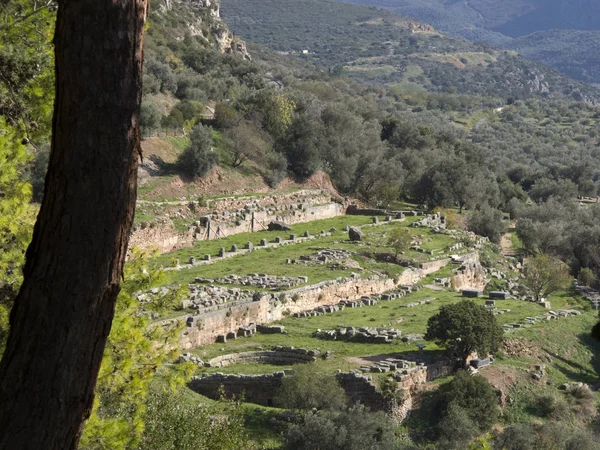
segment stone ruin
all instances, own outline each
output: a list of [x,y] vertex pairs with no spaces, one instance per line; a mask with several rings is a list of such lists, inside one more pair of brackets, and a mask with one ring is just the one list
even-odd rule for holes
[[320,354],[319,350],[311,350],[286,346],[276,346],[271,350],[267,350],[243,352],[219,356],[211,359],[205,363],[205,367],[224,367],[239,364],[261,364],[284,365],[294,365],[294,364],[315,362],[317,358]]
[[598,309],[600,302],[600,292],[597,290],[587,286],[580,285],[577,280],[574,283],[575,292],[579,293],[582,297],[589,301]]
[[228,354],[215,357],[207,361],[202,361],[201,358],[190,353],[184,353],[178,358],[178,363],[190,362],[201,367],[212,368],[218,368],[241,364],[259,364],[288,365],[301,364],[315,362],[317,358],[320,354],[319,350],[309,350],[302,348],[298,348],[287,346],[277,346],[270,350],[266,350],[252,351]]
[[312,265],[322,265],[330,262],[346,260],[352,257],[353,253],[342,249],[322,249],[311,255],[301,255],[298,260],[289,259],[285,260],[287,264]]
[[277,221],[273,221],[268,224],[267,229],[269,231],[292,231],[292,227],[287,224],[283,222]]
[[505,324],[504,323],[503,328],[505,332],[509,333],[517,329],[524,328],[551,320],[556,320],[573,316],[577,316],[581,315],[581,312],[577,310],[559,310],[555,311],[550,311],[545,314],[533,317],[526,317],[522,322]]
[[348,228],[349,239],[352,241],[362,241],[364,238],[364,233],[357,227],[352,226]]
[[287,334],[286,330],[285,332],[285,327],[281,325],[271,325],[273,326],[266,325],[262,325],[258,324],[257,326],[256,324],[256,330],[258,333],[265,334]]
[[424,305],[426,304],[430,304],[432,301],[437,300],[433,297],[429,297],[425,299],[420,301],[410,303],[405,305],[401,305],[402,308],[411,308]]
[[439,213],[434,214],[428,214],[422,219],[411,224],[412,227],[423,227],[435,229],[446,229],[446,218]]
[[262,289],[275,291],[289,289],[304,283],[308,283],[308,277],[304,276],[294,277],[286,277],[269,275],[264,273],[260,274],[256,273],[245,276],[231,275],[217,279],[195,278],[196,283],[205,284],[212,284],[216,283],[221,284],[230,284],[246,286],[250,286]]
[[257,292],[233,287],[229,288],[218,286],[201,286],[192,284],[188,286],[189,290],[189,295],[187,299],[183,301],[182,306],[185,309],[199,309],[201,308],[222,305],[233,300],[252,301]]
[[333,330],[316,330],[313,334],[314,337],[326,340],[338,340],[361,343],[386,344],[390,344],[401,337],[401,331],[396,329],[377,328],[365,327],[356,328],[354,327],[340,327]]
[[[398,289],[382,294],[374,294],[370,296],[364,296],[357,300],[346,299],[341,301],[334,305],[323,305],[309,311],[303,311],[295,313],[292,317],[313,317],[325,315],[344,310],[344,308],[359,308],[367,306],[375,306],[380,301],[390,301],[404,296],[412,292],[416,292],[421,289],[421,286],[415,285],[411,286],[403,286]],[[418,304],[425,304],[422,302],[417,302],[414,306]]]

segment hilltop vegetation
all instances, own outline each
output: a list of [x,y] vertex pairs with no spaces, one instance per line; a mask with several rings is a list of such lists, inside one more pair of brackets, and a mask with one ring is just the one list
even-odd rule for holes
[[[600,133],[600,116],[591,104],[559,97],[544,100],[518,89],[512,99],[494,90],[476,95],[425,90],[425,71],[439,67],[439,75],[451,85],[453,74],[464,72],[475,80],[462,79],[471,92],[488,87],[486,69],[462,69],[443,61],[421,66],[411,65],[409,81],[389,84],[386,88],[358,83],[340,74],[355,75],[351,65],[341,72],[316,66],[291,55],[278,55],[265,48],[250,45],[254,59],[250,62],[242,53],[220,54],[200,35],[181,31],[181,16],[190,21],[189,11],[175,3],[172,11],[155,11],[148,37],[147,68],[162,67],[150,74],[143,105],[155,122],[142,122],[145,128],[163,125],[189,132],[204,120],[205,105],[214,104],[213,138],[214,154],[204,152],[206,176],[211,178],[210,164],[218,163],[220,173],[252,174],[275,188],[288,174],[300,181],[324,170],[341,193],[356,196],[373,205],[393,205],[401,199],[432,207],[455,207],[468,210],[470,227],[498,241],[502,231],[499,209],[515,218],[526,214],[532,201],[542,205],[550,199],[569,204],[579,195],[597,196],[600,167],[597,156]],[[317,41],[323,41],[329,25],[331,52],[323,50],[322,57],[335,59],[357,50],[372,38],[383,39],[387,33],[396,33],[394,44],[403,49],[403,36],[411,40],[410,24],[395,22],[379,10],[347,6],[332,11],[295,7],[308,2],[272,5],[281,15],[281,29],[273,29],[271,39],[281,45],[297,41],[299,49],[315,28]],[[427,46],[435,42],[473,50],[473,45],[429,31],[416,34],[418,52],[406,57],[429,60]],[[248,20],[266,21],[248,29],[264,37],[270,10],[232,1],[227,8],[236,8]],[[484,58],[498,58],[497,53],[463,53],[466,64],[487,64]],[[178,178],[176,166],[167,164],[159,173],[167,184]],[[491,63],[503,84],[508,79],[506,63]],[[353,41],[344,37],[358,27],[365,32]],[[188,195],[193,195],[195,185],[182,173]],[[571,264],[575,274],[592,263]],[[321,25],[310,19],[310,14],[325,15]],[[337,8],[337,3],[317,2],[323,8]],[[142,193],[151,196],[152,184],[146,184]]]
[[350,0],[350,3],[387,8],[399,14],[417,18],[445,32],[462,37],[471,41],[484,42],[504,48],[517,50],[525,56],[541,62],[579,80],[594,83],[600,83],[599,65],[596,57],[600,32],[600,7],[594,0],[519,0],[499,1],[471,0],[467,2],[459,2],[439,0]]
[[245,39],[269,46],[275,50],[287,52],[309,50],[303,57],[335,73],[344,68],[346,74],[361,81],[391,84],[404,82],[403,89],[410,88],[438,92],[487,95],[504,98],[538,96],[585,98],[589,96],[596,98],[598,93],[588,86],[570,80],[539,64],[526,60],[512,52],[497,50],[485,44],[473,44],[460,38],[444,35],[425,23],[380,9],[326,1],[311,0],[255,1],[227,0],[223,5],[223,14],[230,27]]

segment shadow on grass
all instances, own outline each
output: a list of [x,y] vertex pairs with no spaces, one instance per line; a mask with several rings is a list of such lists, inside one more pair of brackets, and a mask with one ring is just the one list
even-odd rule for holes
[[419,444],[425,444],[436,440],[438,436],[438,429],[437,425],[443,414],[442,407],[437,390],[422,391],[413,396],[414,401],[412,410],[404,424],[412,441]]
[[172,175],[178,175],[178,168],[176,163],[170,163],[165,161],[160,157],[156,155],[151,155],[149,161],[157,168],[153,170],[147,168],[152,175],[156,176],[161,175],[161,176]]
[[600,342],[596,340],[589,334],[579,334],[577,337],[580,343],[591,352],[590,364],[593,370],[577,362],[557,354],[547,349],[542,349],[554,359],[559,361],[563,364],[554,364],[555,368],[571,380],[582,382],[592,385],[598,384],[600,377]]

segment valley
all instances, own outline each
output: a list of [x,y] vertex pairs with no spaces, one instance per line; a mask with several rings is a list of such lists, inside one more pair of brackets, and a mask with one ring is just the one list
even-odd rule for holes
[[598,64],[595,57],[600,27],[598,20],[599,7],[596,2],[589,0],[570,1],[560,0],[521,0],[497,2],[482,0],[459,2],[450,2],[439,0],[420,1],[412,0],[359,0],[348,2],[364,5],[386,8],[399,14],[417,19],[431,24],[440,30],[476,42],[484,42],[503,48],[515,50],[527,58],[539,61],[571,77],[591,83],[599,83]]

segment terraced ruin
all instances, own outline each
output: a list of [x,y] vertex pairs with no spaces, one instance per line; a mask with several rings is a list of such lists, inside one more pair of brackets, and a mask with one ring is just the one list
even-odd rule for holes
[[[296,364],[313,364],[317,370],[336,374],[350,399],[390,413],[400,421],[411,411],[412,396],[421,386],[454,372],[457,361],[444,355],[438,345],[424,340],[428,319],[441,307],[468,298],[492,311],[511,338],[552,323],[579,319],[583,308],[570,298],[558,297],[535,302],[521,291],[519,260],[504,257],[498,248],[473,233],[446,229],[445,217],[416,210],[392,211],[365,209],[327,199],[337,206],[328,207],[332,217],[312,219],[305,214],[316,207],[307,192],[302,193],[303,204],[288,203],[300,197],[286,195],[276,211],[288,211],[288,215],[267,216],[273,221],[252,229],[258,213],[273,214],[266,204],[280,204],[275,196],[253,197],[253,202],[238,208],[243,200],[215,200],[215,210],[205,216],[206,208],[186,217],[191,225],[184,240],[166,252],[164,248],[152,261],[164,268],[168,283],[159,293],[184,285],[187,295],[177,308],[153,319],[159,324],[182,323],[180,361],[195,364],[196,374],[189,387],[210,398],[217,398],[222,391],[231,396],[244,394],[246,401],[275,407],[273,393]],[[399,403],[383,399],[379,385],[383,377],[391,377],[405,400]],[[395,256],[388,237],[399,227],[410,233],[410,245]],[[215,236],[208,233],[223,218],[234,218],[242,224],[229,227],[227,235]],[[324,202],[322,191],[311,197],[316,202]],[[485,372],[487,362],[476,369]]]

